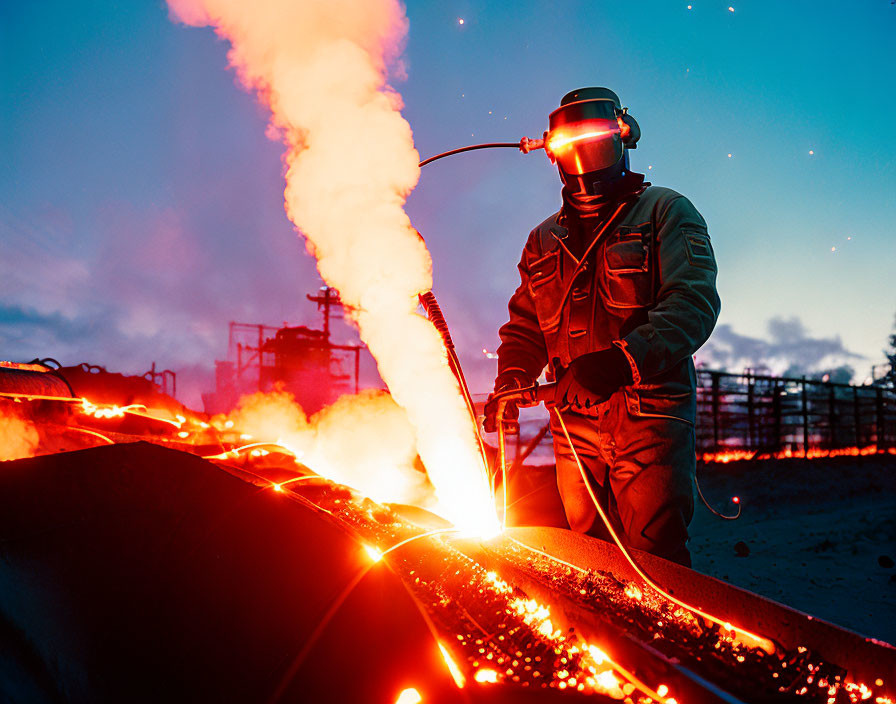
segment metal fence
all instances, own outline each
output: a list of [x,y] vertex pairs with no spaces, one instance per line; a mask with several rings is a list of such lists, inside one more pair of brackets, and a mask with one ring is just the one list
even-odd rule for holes
[[699,453],[743,450],[770,453],[786,451],[803,454],[816,450],[832,450],[876,446],[879,451],[896,447],[896,391],[874,386],[856,386],[796,378],[789,378],[697,370],[697,447]]

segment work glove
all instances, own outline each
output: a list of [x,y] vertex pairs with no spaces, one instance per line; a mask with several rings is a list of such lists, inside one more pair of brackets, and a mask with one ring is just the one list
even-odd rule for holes
[[615,392],[622,387],[633,383],[632,371],[627,357],[618,347],[614,346],[607,349],[583,355],[573,360],[568,368],[559,367],[556,372],[558,380],[555,395],[555,403],[561,411],[571,408],[585,408],[591,405],[604,402]]
[[632,369],[625,353],[618,347],[614,345],[609,348],[581,356],[572,361],[570,368],[577,381],[584,387],[596,395],[608,398],[616,391],[622,387],[633,383]]
[[[516,389],[529,387],[534,384],[533,380],[526,374],[516,371],[500,374],[495,381],[495,392],[489,395],[484,406],[484,412],[483,429],[487,432],[497,432],[497,417],[498,403],[494,397],[496,393]],[[530,393],[524,397],[508,401],[505,407],[503,418],[506,434],[517,434],[519,430],[518,419],[520,406],[534,405],[535,400]]]
[[570,409],[585,408],[587,403],[594,399],[594,394],[587,391],[576,379],[570,368],[555,365],[554,370],[556,381],[553,403],[549,406],[556,407],[559,411],[564,412]]

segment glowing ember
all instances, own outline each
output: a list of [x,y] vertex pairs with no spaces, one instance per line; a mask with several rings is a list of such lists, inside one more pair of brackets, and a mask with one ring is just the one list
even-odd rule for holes
[[640,601],[642,598],[642,592],[637,585],[631,583],[626,586],[625,591],[626,596],[635,600]]
[[476,682],[483,683],[497,683],[499,678],[498,673],[494,670],[486,668],[483,668],[476,671],[474,678]]
[[880,448],[873,444],[861,448],[857,447],[851,447],[832,449],[810,448],[807,452],[795,451],[789,448],[775,453],[762,453],[752,450],[728,450],[712,453],[703,453],[700,457],[704,462],[727,463],[736,461],[799,458],[815,459],[848,456],[868,456],[878,454],[896,454],[896,447]]

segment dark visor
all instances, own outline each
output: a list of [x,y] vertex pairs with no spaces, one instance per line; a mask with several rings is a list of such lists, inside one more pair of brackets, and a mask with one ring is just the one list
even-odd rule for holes
[[550,129],[547,146],[565,173],[580,175],[610,167],[622,158],[623,146],[614,103],[608,100],[590,100],[567,104],[552,112],[549,119]]

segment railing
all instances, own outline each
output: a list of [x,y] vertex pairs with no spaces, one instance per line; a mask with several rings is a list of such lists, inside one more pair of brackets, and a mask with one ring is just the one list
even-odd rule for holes
[[796,378],[789,378],[698,370],[697,407],[697,452],[752,451],[763,453],[791,452],[798,454],[842,449],[876,447],[879,452],[896,447],[896,391],[874,386],[856,386]]

